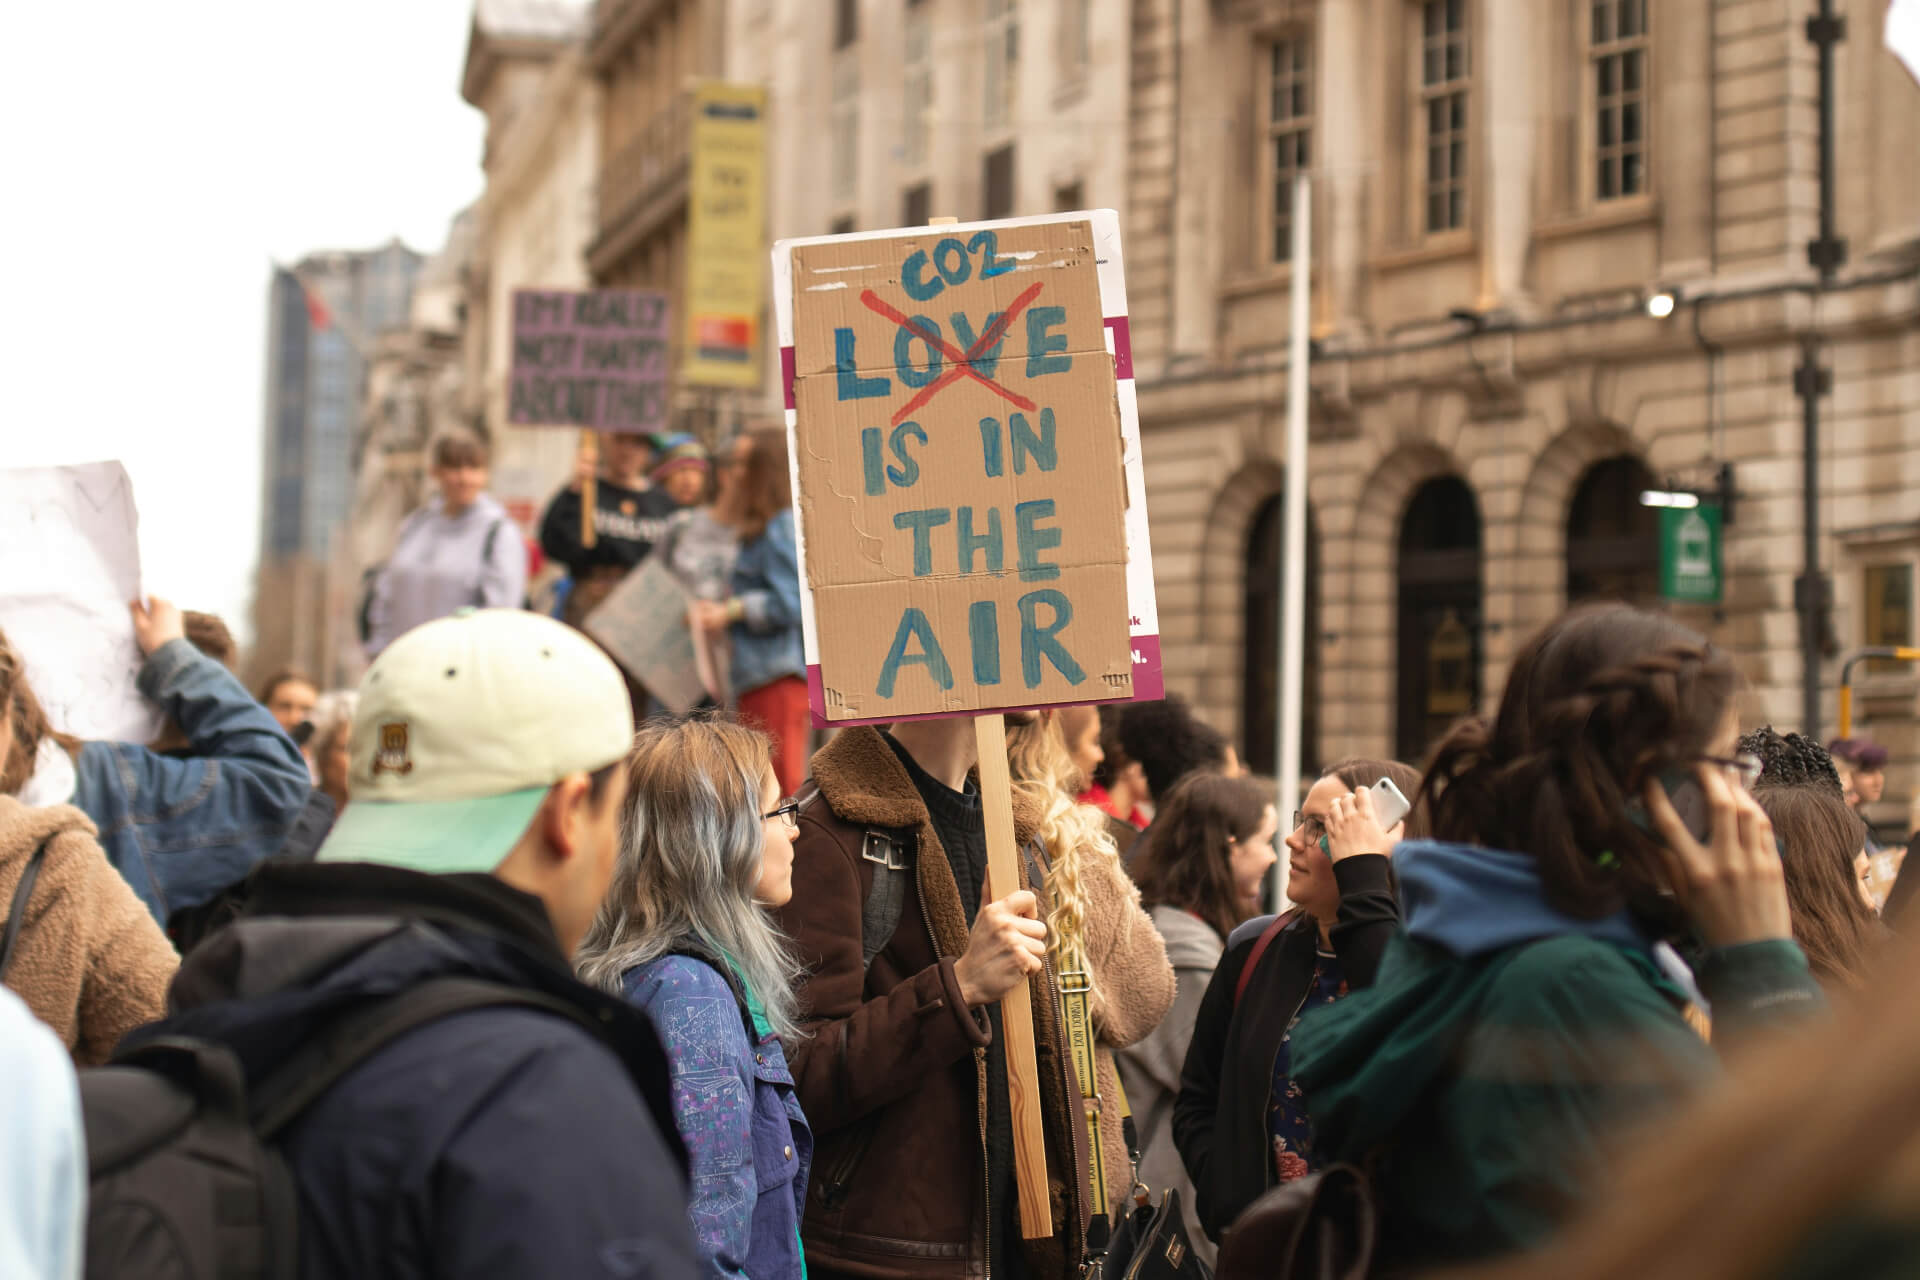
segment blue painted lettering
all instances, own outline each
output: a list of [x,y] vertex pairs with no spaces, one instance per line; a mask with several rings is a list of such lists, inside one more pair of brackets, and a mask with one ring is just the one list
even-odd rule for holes
[[[947,508],[929,508],[897,512],[893,519],[894,527],[899,530],[911,529],[913,533],[913,573],[915,577],[926,576],[932,572],[931,529],[949,523],[953,512]],[[1059,534],[1055,531],[1056,543]],[[1058,575],[1055,567],[1053,576]]]
[[959,571],[964,574],[974,572],[975,551],[984,551],[989,572],[997,574],[1004,571],[1004,547],[1001,518],[997,507],[988,507],[986,533],[976,536],[974,532],[974,507],[961,505],[958,509],[957,537]]
[[[910,328],[904,326],[896,329],[893,345],[893,356],[896,374],[904,385],[916,389],[924,387],[936,379],[942,367],[942,359],[931,343]],[[942,335],[937,323],[924,316],[913,316],[914,324],[924,333],[936,339]],[[921,341],[927,352],[927,362],[924,368],[916,367],[912,360],[911,345],[914,340]]]
[[910,487],[916,483],[920,474],[920,466],[917,460],[907,452],[906,443],[908,439],[916,440],[923,446],[928,443],[928,435],[917,422],[907,421],[896,426],[890,435],[889,444],[894,456],[900,463],[900,467],[888,466],[886,475],[896,487]]
[[1058,464],[1054,412],[1050,406],[1040,409],[1040,428],[1037,436],[1025,414],[1017,411],[1010,414],[1009,427],[1014,474],[1021,475],[1025,473],[1027,460],[1030,454],[1042,472],[1052,472]]
[[838,327],[835,331],[835,351],[837,399],[843,401],[886,396],[890,390],[890,380],[881,377],[860,378],[856,360],[854,331],[849,327]]
[[[1021,624],[1021,655],[1023,680],[1029,690],[1037,688],[1041,680],[1041,660],[1043,655],[1069,683],[1076,686],[1085,680],[1085,672],[1055,637],[1072,621],[1072,608],[1066,596],[1058,590],[1049,588],[1025,594],[1018,601]],[[1052,621],[1043,628],[1037,619],[1040,605],[1045,605],[1053,611]]]
[[[892,698],[900,668],[905,665],[916,664],[924,666],[936,686],[942,691],[952,690],[954,684],[951,669],[923,611],[910,607],[904,610],[891,647],[880,672],[875,692],[882,698]],[[919,640],[920,653],[907,653],[910,638]]]
[[994,601],[976,601],[969,606],[969,631],[974,681],[980,685],[996,685],[1000,683],[1000,663],[997,606]]
[[1042,499],[1015,504],[1015,517],[1019,578],[1024,582],[1051,580],[1060,577],[1059,565],[1040,560],[1040,552],[1060,546],[1063,532],[1057,527],[1039,528],[1036,522],[1054,517],[1056,505],[1052,499]]
[[1065,324],[1065,309],[1059,306],[1031,307],[1026,314],[1028,356],[1025,373],[1030,378],[1047,374],[1069,371],[1072,365],[1072,356],[1052,354],[1067,351],[1069,338],[1063,333],[1052,333],[1052,329]]

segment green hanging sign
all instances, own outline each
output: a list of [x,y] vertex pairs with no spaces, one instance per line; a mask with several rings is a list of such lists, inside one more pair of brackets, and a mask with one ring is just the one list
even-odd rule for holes
[[1716,504],[1703,504],[1691,509],[1665,508],[1660,513],[1660,594],[1667,601],[1696,604],[1719,604],[1723,597],[1724,581],[1722,555],[1721,508]]

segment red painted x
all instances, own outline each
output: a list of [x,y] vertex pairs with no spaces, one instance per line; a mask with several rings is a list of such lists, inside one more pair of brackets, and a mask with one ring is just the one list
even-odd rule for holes
[[1017,315],[1031,303],[1041,290],[1042,284],[1037,282],[1015,298],[1005,311],[989,325],[968,350],[964,353],[883,300],[870,289],[862,291],[862,304],[920,339],[950,362],[951,367],[919,392],[893,415],[890,425],[896,425],[905,420],[944,388],[964,376],[971,377],[1020,408],[1030,411],[1036,407],[1033,401],[1003,386],[974,368],[972,362],[998,343]]

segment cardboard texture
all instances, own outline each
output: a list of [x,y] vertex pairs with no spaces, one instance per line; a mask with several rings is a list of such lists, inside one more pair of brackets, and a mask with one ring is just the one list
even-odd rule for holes
[[929,229],[795,244],[791,249],[794,465],[805,577],[816,623],[821,715],[838,722],[1131,698],[1132,694],[1126,481],[1114,356],[1109,352],[1092,228],[1084,219]]
[[688,620],[690,600],[680,581],[657,554],[650,556],[628,575],[584,621],[584,628],[613,658],[676,716],[687,713],[709,694],[708,679]]
[[621,432],[648,433],[664,430],[668,423],[669,299],[665,293],[633,290],[564,291],[516,290],[513,296],[513,341],[508,393],[510,423],[527,426],[563,426]]

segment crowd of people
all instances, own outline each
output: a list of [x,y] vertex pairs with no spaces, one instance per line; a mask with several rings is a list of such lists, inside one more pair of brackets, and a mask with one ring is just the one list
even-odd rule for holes
[[[566,573],[555,614],[528,609],[527,547],[486,488],[486,452],[470,440],[435,446],[436,499],[407,522],[367,594],[371,665],[357,690],[325,690],[296,670],[245,690],[224,627],[157,599],[132,605],[141,690],[166,717],[151,744],[77,741],[47,721],[22,660],[0,637],[0,1076],[11,1084],[0,1176],[0,1275],[144,1277],[220,1253],[243,1274],[355,1275],[1066,1276],[1083,1272],[1154,1211],[1180,1245],[1161,1275],[1508,1273],[1614,1275],[1664,1249],[1705,1275],[1896,1275],[1918,1265],[1900,1070],[1916,1060],[1898,936],[1905,895],[1862,866],[1898,857],[1859,815],[1883,787],[1884,752],[1741,724],[1734,659],[1670,617],[1617,605],[1574,610],[1521,649],[1491,718],[1462,720],[1422,763],[1348,758],[1307,779],[1295,814],[1182,699],[1006,715],[1017,884],[989,883],[986,802],[970,719],[842,728],[811,752],[784,435],[744,432],[713,465],[691,437],[609,439],[595,464],[592,546],[582,539],[585,469],[546,512],[543,549]],[[1827,1108],[1876,1140],[1856,1198],[1814,1197],[1717,1253],[1679,1235],[1744,1231],[1741,1210],[1675,1184],[1748,1178],[1756,1204],[1790,1199],[1758,1178],[1755,1130],[1798,1127],[1811,1089],[1773,1079],[1798,1060],[1842,1065],[1879,1109]],[[579,626],[650,555],[687,586],[689,629],[728,640],[727,682],[703,708],[670,715]],[[1051,1232],[1026,1231],[1002,1000],[1024,986],[1031,1002]],[[1316,1231],[1330,1168],[1378,1204],[1370,1228]],[[1304,1254],[1246,1256],[1278,1221]],[[1281,858],[1288,910],[1266,909]]]

